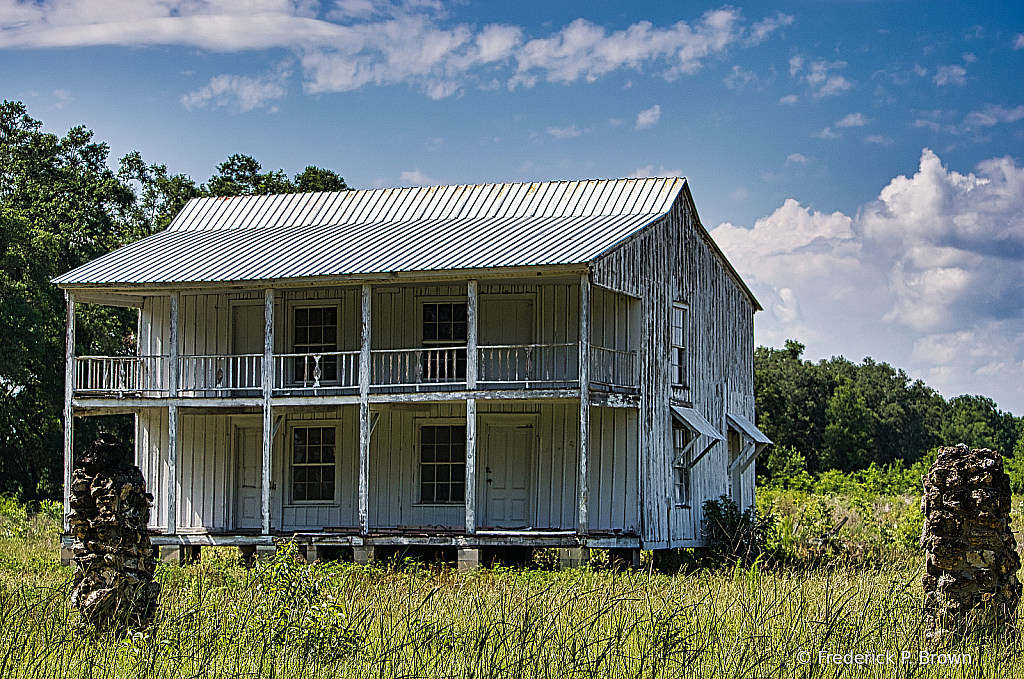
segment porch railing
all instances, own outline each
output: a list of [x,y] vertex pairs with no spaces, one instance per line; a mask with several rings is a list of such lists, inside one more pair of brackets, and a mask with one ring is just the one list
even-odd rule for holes
[[331,352],[317,354],[275,354],[275,374],[274,389],[337,389],[359,387],[359,351]]
[[232,392],[248,390],[257,390],[262,388],[262,376],[263,354],[244,354],[242,355],[185,355],[179,357],[179,391],[189,392],[206,391],[215,391]]
[[135,394],[143,396],[158,396],[167,391],[167,356],[155,355],[151,356],[79,356],[75,358],[75,391],[85,394]]
[[371,385],[376,386],[411,386],[460,383],[466,381],[466,347],[446,347],[444,348],[427,348],[375,350],[371,352]]
[[561,343],[544,345],[498,345],[478,347],[478,382],[483,386],[489,386],[507,384],[520,384],[526,387],[546,385],[553,387],[561,386],[578,380],[578,345],[574,343]]
[[637,357],[636,352],[630,352],[596,346],[592,346],[590,357],[590,381],[595,384],[616,387],[632,388],[638,386],[637,363]]

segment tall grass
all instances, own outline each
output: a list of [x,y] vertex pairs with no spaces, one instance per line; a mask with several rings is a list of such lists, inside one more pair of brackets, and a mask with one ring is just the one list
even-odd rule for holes
[[[101,635],[81,626],[66,601],[71,570],[58,567],[52,530],[45,539],[20,536],[0,538],[5,557],[0,563],[0,678],[52,677],[56,679],[238,677],[682,677],[901,676],[1024,677],[1024,653],[1013,638],[976,636],[944,652],[971,654],[972,665],[919,665],[922,646],[920,559],[911,555],[883,569],[828,567],[801,574],[785,570],[763,571],[759,566],[667,576],[650,570],[618,573],[585,569],[561,572],[495,569],[467,574],[406,564],[387,567],[362,567],[351,564],[303,564],[288,551],[250,571],[237,564],[231,551],[211,549],[197,565],[160,567],[158,577],[164,586],[158,620],[145,631]],[[819,653],[893,653],[897,663],[853,666],[818,663]],[[48,543],[49,557],[40,558],[38,542]],[[902,651],[909,652],[912,662],[898,662]]]

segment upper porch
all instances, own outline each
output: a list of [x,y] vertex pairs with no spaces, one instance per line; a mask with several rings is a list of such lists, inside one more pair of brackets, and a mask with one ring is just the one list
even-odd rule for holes
[[[629,396],[639,392],[639,300],[592,285],[585,275],[539,280],[413,282],[404,284],[319,285],[315,287],[230,291],[206,290],[148,292],[138,296],[76,293],[81,301],[136,305],[140,312],[135,354],[123,356],[69,356],[69,375],[76,406],[87,408],[139,400],[199,399],[212,404],[257,403],[265,399],[356,401],[364,396],[373,401],[458,398],[470,392],[485,397],[579,397],[581,389]],[[78,301],[73,290],[68,303]]]

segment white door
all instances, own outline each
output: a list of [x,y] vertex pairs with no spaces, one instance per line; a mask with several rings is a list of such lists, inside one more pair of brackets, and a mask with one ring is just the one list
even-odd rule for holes
[[482,498],[483,516],[479,523],[482,527],[499,528],[524,528],[532,525],[532,517],[530,495],[534,432],[532,425],[521,425],[485,424],[482,455]]
[[236,488],[236,498],[235,529],[260,529],[262,525],[261,498],[262,427],[237,427],[235,432]]

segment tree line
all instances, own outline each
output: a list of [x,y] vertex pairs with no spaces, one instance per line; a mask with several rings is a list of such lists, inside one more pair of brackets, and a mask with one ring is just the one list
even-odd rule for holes
[[[0,364],[0,494],[13,495],[26,502],[61,497],[64,372],[65,305],[62,292],[49,282],[52,278],[130,242],[165,229],[189,199],[205,196],[244,195],[347,190],[345,180],[332,170],[309,166],[291,178],[281,170],[266,172],[252,156],[232,154],[204,184],[185,175],[170,173],[164,165],[146,163],[139,152],[128,153],[111,168],[108,145],[94,140],[92,132],[82,126],[73,128],[63,137],[42,131],[42,122],[31,117],[21,102],[4,101],[0,108]],[[77,355],[122,355],[134,353],[135,310],[78,304],[76,346]],[[83,449],[101,427],[111,429],[128,441],[132,436],[130,419],[118,416],[110,418],[82,418],[76,422],[75,450]]]
[[963,443],[973,448],[990,448],[1010,459],[1006,463],[1019,493],[1024,489],[1024,419],[1000,410],[992,399],[977,395],[961,395],[947,400],[920,380],[913,380],[902,370],[866,357],[859,365],[839,356],[814,362],[801,358],[805,346],[794,340],[787,340],[783,349],[759,347],[755,350],[755,403],[758,425],[774,442],[773,449],[758,462],[758,474],[770,479],[774,475],[792,476],[803,471],[816,475],[832,469],[854,474],[874,466],[908,468],[926,458],[939,446]]

